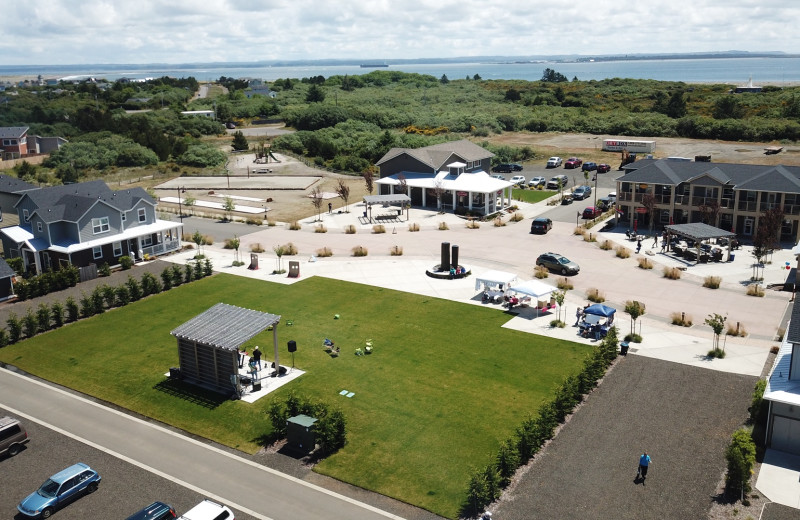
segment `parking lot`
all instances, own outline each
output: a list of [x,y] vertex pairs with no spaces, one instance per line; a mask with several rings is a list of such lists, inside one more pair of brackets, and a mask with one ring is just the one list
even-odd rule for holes
[[[173,506],[179,515],[188,510],[206,497],[194,491],[133,464],[34,422],[21,418],[31,440],[24,450],[14,457],[0,457],[0,479],[3,491],[0,495],[0,517],[21,520],[27,518],[16,511],[17,504],[29,494],[33,492],[51,475],[77,462],[84,462],[97,471],[102,478],[98,491],[80,498],[55,513],[54,518],[61,520],[84,520],[88,518],[123,519],[156,500],[165,502]],[[255,520],[254,518],[234,510],[237,520]],[[7,410],[0,408],[0,416],[14,415]],[[135,439],[126,439],[119,442],[135,442]]]

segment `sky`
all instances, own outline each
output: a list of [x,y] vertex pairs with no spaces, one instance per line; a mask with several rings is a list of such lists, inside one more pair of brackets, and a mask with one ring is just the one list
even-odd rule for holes
[[800,3],[793,0],[545,0],[199,0],[46,0],[39,2],[3,2],[2,19],[4,37],[0,39],[0,65],[193,63],[202,62],[251,62],[267,60],[364,59],[397,59],[484,56],[585,55],[614,55],[636,53],[718,52],[731,50],[800,52],[800,32],[795,29],[800,16]]

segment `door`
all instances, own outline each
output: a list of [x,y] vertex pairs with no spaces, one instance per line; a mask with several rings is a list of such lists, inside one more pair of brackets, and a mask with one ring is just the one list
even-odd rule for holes
[[770,446],[773,449],[797,455],[800,455],[800,420],[778,416],[773,417],[773,427]]
[[751,236],[753,233],[753,229],[754,219],[751,217],[747,217],[744,221],[743,234],[746,236]]

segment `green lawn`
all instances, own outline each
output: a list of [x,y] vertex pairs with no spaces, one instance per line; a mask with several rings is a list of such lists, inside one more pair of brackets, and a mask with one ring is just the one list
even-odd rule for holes
[[[282,399],[292,390],[342,408],[348,423],[348,446],[315,467],[318,472],[419,506],[448,517],[457,517],[472,469],[484,466],[502,441],[547,398],[566,375],[576,373],[591,347],[500,328],[511,316],[497,310],[374,287],[315,277],[287,286],[220,274],[1,349],[0,360],[37,375],[252,454],[271,430],[265,412],[271,399]],[[255,404],[229,400],[165,380],[164,373],[177,364],[177,342],[168,332],[219,301],[281,315],[279,338],[283,364],[290,362],[286,341],[297,340],[296,366],[308,373]],[[248,350],[258,343],[271,360],[271,332],[266,331],[248,343]],[[341,349],[341,357],[331,358],[321,349],[324,337],[332,338]],[[352,353],[369,338],[374,339],[374,354],[360,357]],[[350,400],[338,394],[343,388],[356,393]]]
[[550,197],[557,193],[557,192],[545,190],[535,190],[514,188],[512,191],[512,196],[513,200],[518,200],[530,203],[537,203]]

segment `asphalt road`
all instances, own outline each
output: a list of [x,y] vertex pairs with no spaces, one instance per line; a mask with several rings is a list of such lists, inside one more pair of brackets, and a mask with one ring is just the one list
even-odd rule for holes
[[[96,468],[103,478],[100,492],[82,499],[67,508],[75,508],[74,518],[102,517],[95,509],[103,497],[112,504],[121,504],[112,493],[105,493],[107,482],[123,481],[135,489],[136,480],[146,480],[156,475],[195,493],[194,499],[176,495],[176,507],[188,507],[203,497],[211,498],[243,513],[239,518],[303,520],[343,518],[358,520],[373,520],[399,517],[263,466],[229,451],[205,444],[162,427],[108,408],[74,394],[3,369],[0,373],[0,406],[29,421],[38,420],[78,441],[88,444],[103,453],[77,451],[72,453],[57,443],[47,446],[47,456],[52,455],[51,460],[27,465],[36,472],[25,476],[24,486],[11,493],[5,482],[11,477],[16,478],[11,470],[42,447],[38,441],[29,443],[29,448],[15,458],[2,461],[3,487],[1,507],[13,506],[42,483],[49,475],[77,461],[82,461]],[[157,498],[168,497],[148,488],[126,499],[124,514],[119,512],[104,517],[121,518]],[[125,477],[123,464],[136,464],[138,477],[132,480]]]

